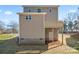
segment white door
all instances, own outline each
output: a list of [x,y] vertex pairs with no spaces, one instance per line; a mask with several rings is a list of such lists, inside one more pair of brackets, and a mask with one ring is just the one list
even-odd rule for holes
[[51,32],[49,32],[49,40],[52,41],[53,41],[53,35],[54,37],[53,28]]

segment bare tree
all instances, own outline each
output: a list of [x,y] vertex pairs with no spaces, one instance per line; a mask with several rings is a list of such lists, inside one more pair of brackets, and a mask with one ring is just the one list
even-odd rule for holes
[[74,22],[74,28],[76,31],[77,33],[78,27],[78,21],[76,19]]
[[69,21],[68,26],[69,32],[72,32],[73,30],[73,22],[71,21]]
[[74,24],[73,24],[75,19],[77,18],[77,13],[75,12],[69,12],[67,15],[66,19],[68,24],[68,31],[73,32],[74,28]]
[[64,32],[67,32],[67,22],[65,18],[64,23]]
[[18,23],[13,21],[11,21],[8,26],[8,28],[9,26],[13,34],[14,33],[18,33]]
[[4,28],[4,24],[1,20],[0,22],[0,33],[3,33]]

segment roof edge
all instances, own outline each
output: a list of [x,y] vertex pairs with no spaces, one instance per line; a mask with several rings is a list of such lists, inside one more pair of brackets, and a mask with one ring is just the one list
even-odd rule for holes
[[22,7],[59,7],[59,5],[22,5]]

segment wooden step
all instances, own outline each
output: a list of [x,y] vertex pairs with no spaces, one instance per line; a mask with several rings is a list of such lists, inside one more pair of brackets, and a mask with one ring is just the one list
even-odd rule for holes
[[62,44],[58,41],[54,42],[52,42],[48,44],[48,49],[54,48],[60,46]]

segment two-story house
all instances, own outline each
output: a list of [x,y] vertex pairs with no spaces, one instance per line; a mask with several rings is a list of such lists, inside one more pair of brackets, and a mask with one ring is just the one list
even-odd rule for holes
[[58,29],[63,27],[63,22],[59,21],[58,20],[58,7],[60,6],[54,5],[25,5],[27,6],[22,6],[23,8],[23,12],[22,13],[18,13],[19,15],[19,25],[20,23],[19,28],[19,44],[47,44],[51,42],[58,41]]

